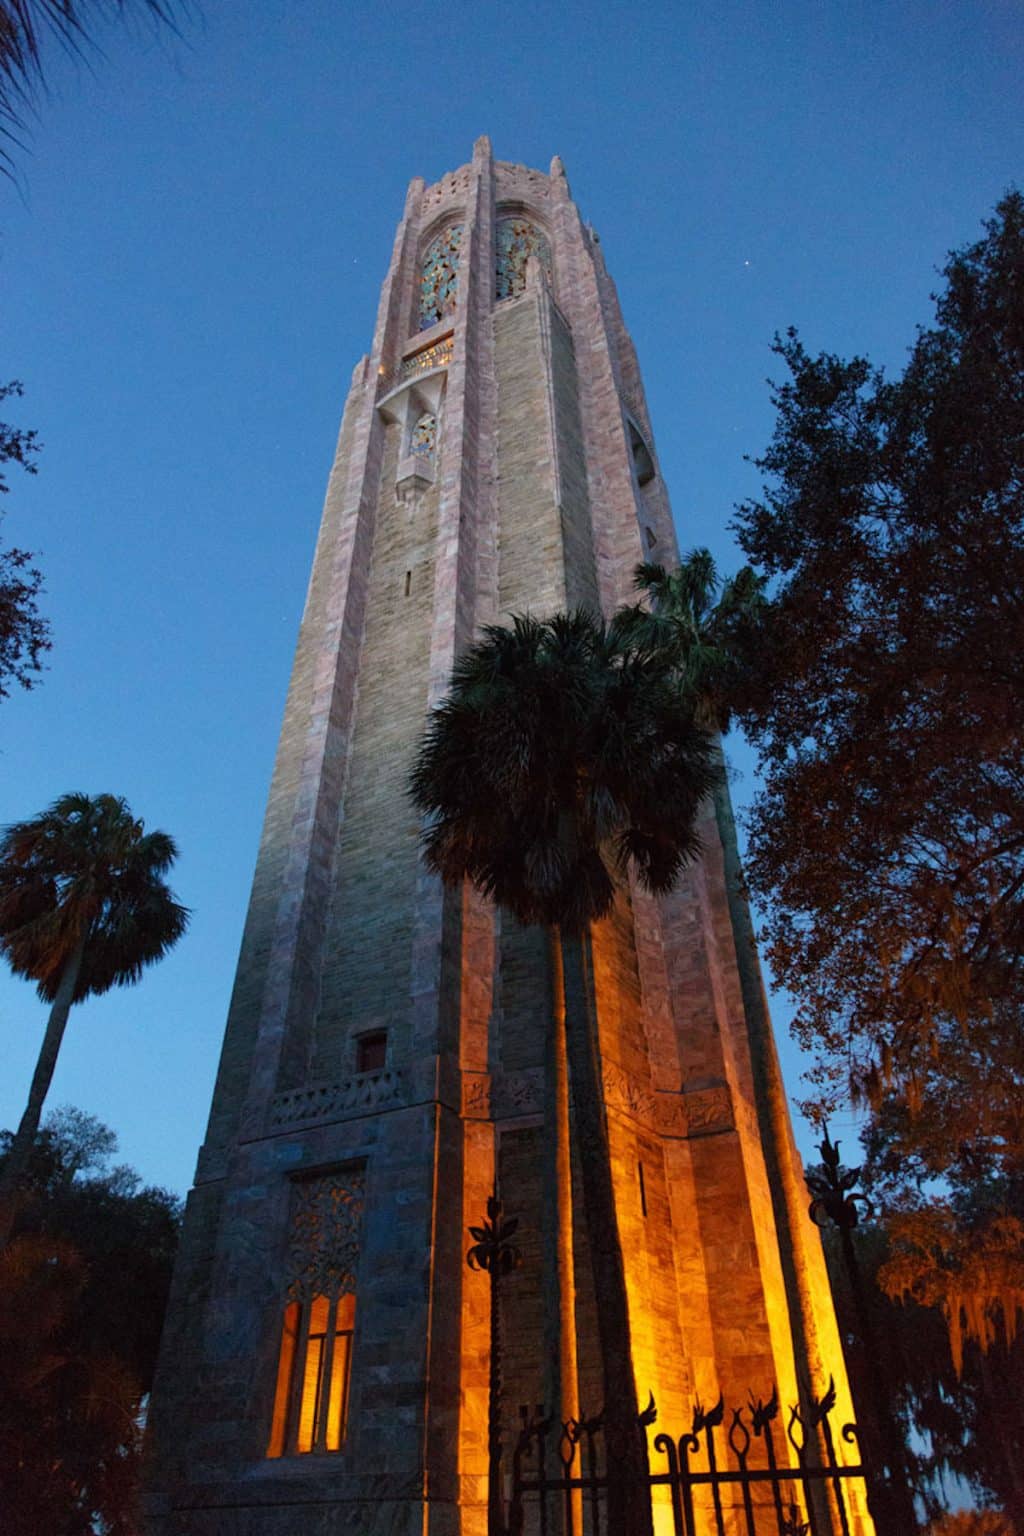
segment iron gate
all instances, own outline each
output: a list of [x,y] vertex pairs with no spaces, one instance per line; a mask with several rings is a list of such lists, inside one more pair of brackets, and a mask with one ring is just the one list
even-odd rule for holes
[[[839,1434],[854,1460],[840,1461],[831,1417],[836,1400],[833,1382],[813,1407],[808,1426],[798,1407],[792,1407],[783,1431],[777,1393],[732,1410],[727,1430],[723,1397],[708,1411],[697,1402],[689,1432],[677,1437],[660,1431],[652,1440],[652,1465],[647,1478],[651,1490],[667,1488],[674,1536],[732,1536],[820,1536],[813,1489],[827,1489],[843,1536],[854,1536],[848,1482],[864,1476],[854,1425],[844,1425]],[[524,1408],[520,1410],[521,1426],[512,1460],[512,1486],[508,1525],[509,1536],[522,1536],[528,1530],[542,1536],[558,1531],[568,1536],[615,1536],[605,1530],[602,1425],[601,1416],[556,1426],[551,1418]],[[641,1419],[646,1425],[655,1422],[653,1399]]]

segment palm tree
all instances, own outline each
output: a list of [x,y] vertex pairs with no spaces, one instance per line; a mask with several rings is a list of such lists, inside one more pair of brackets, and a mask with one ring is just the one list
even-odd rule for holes
[[604,1114],[589,940],[590,925],[610,912],[617,881],[631,866],[647,890],[666,893],[698,847],[694,821],[714,778],[711,738],[694,719],[694,706],[660,653],[635,642],[633,615],[618,616],[607,626],[582,610],[543,621],[515,616],[510,629],[493,627],[457,662],[449,694],[431,718],[411,777],[415,804],[430,817],[424,832],[425,862],[451,886],[468,879],[524,924],[546,924],[557,938],[562,958],[566,1044],[597,1310],[605,1399],[609,1530],[620,1536],[648,1536],[651,1530],[645,1449],[632,1364],[627,1296]]
[[0,950],[16,974],[36,981],[38,994],[51,1008],[26,1107],[0,1177],[0,1246],[8,1241],[22,1184],[72,1003],[138,981],[145,967],[164,956],[186,930],[188,916],[163,879],[178,853],[173,839],[161,831],[146,833],[123,799],[110,795],[65,794],[36,818],[8,826],[0,836]]
[[672,572],[657,564],[639,564],[634,571],[635,586],[648,597],[651,607],[629,609],[623,616],[637,642],[665,653],[666,660],[677,668],[687,695],[696,697],[701,718],[712,728],[723,733],[729,728],[737,689],[744,676],[746,659],[759,634],[758,623],[764,604],[764,579],[745,566],[733,577],[721,582],[712,556],[705,547],[692,550]]

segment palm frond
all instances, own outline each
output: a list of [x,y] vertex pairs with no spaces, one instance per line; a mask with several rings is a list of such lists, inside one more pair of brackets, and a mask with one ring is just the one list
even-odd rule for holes
[[10,825],[0,835],[0,948],[14,971],[35,981],[41,997],[52,1002],[68,959],[84,937],[86,944],[75,1000],[137,981],[144,968],[165,954],[186,930],[189,912],[177,902],[163,878],[178,853],[173,839],[161,831],[148,833],[121,796],[64,794],[36,818]]
[[526,923],[539,922],[577,929],[607,913],[615,897],[614,870],[630,860],[641,878],[663,889],[697,848],[692,825],[713,778],[712,744],[666,645],[645,643],[639,609],[606,625],[584,609],[543,620],[514,615],[509,628],[491,627],[457,662],[448,696],[430,717],[411,775],[409,794],[426,819],[423,840],[425,862],[449,884],[468,879]]
[[0,168],[10,175],[11,157],[3,142],[19,145],[18,133],[38,91],[44,84],[44,48],[47,35],[68,52],[79,56],[93,43],[99,22],[134,12],[177,32],[177,16],[187,9],[186,0],[0,0]]

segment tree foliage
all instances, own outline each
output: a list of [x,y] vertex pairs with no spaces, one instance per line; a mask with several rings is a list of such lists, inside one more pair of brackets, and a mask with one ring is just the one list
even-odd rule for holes
[[493,627],[456,664],[448,697],[433,714],[413,774],[412,791],[418,805],[432,816],[423,841],[427,862],[451,884],[467,878],[525,922],[579,930],[608,913],[615,895],[615,875],[633,866],[647,889],[667,891],[698,846],[694,828],[697,812],[714,779],[710,737],[695,721],[695,701],[680,691],[662,656],[635,643],[632,615],[621,615],[606,626],[582,610],[543,621],[517,615],[508,629]]
[[748,566],[722,581],[709,550],[699,547],[689,552],[674,571],[652,563],[639,564],[634,571],[635,586],[647,596],[650,607],[630,610],[626,618],[637,641],[662,653],[676,670],[683,696],[695,699],[700,720],[710,729],[725,732],[731,723],[734,697],[743,679],[752,647],[757,643],[763,611],[765,581]]
[[0,1244],[8,1238],[20,1182],[26,1169],[73,1002],[139,981],[145,967],[163,957],[186,931],[189,913],[175,898],[164,878],[178,852],[172,838],[162,831],[148,833],[121,797],[73,793],[62,796],[37,817],[9,825],[0,836],[0,951],[15,973],[35,981],[40,997],[52,1004],[22,1119],[0,1180]]
[[146,966],[162,958],[186,931],[188,911],[175,900],[163,878],[178,855],[173,838],[161,831],[148,832],[121,796],[68,793],[36,817],[7,826],[0,838],[0,950],[15,973],[35,981],[41,998],[52,1003],[69,962],[79,944],[85,944],[72,1001],[137,982]]
[[[41,572],[32,564],[34,556],[24,549],[0,543],[0,699],[8,696],[12,683],[28,689],[36,684],[45,652],[51,648],[49,625],[39,614],[37,600],[42,584]],[[14,463],[31,475],[37,472],[35,461],[39,446],[36,432],[0,422],[0,495],[9,494],[9,486],[2,466]],[[16,380],[0,387],[0,404],[23,393],[22,385]]]
[[929,1525],[928,1536],[1014,1536],[1014,1532],[1004,1516],[993,1510],[961,1510],[943,1515]]
[[866,1136],[872,1180],[884,1207],[890,1248],[879,1278],[889,1294],[937,1309],[945,1320],[954,1368],[961,1369],[967,1340],[988,1348],[1013,1344],[1024,1312],[1024,1042],[1016,1017],[1001,1007],[984,1030],[967,1031],[951,1020],[939,1026],[940,1049],[924,1068],[912,1108],[900,1094],[885,1094],[872,1116]]
[[[113,1536],[136,1536],[142,1411],[151,1384],[180,1220],[180,1202],[166,1191],[144,1186],[130,1167],[108,1167],[117,1139],[94,1118],[74,1109],[51,1114],[33,1147],[28,1190],[13,1241],[0,1253],[0,1493],[4,1510],[4,1530],[12,1536],[92,1536],[98,1528]],[[13,1138],[4,1132],[5,1156]]]
[[1016,1529],[1024,1530],[1024,1402],[1017,1386],[1024,1363],[1024,1339],[1007,1340],[1003,1334],[986,1351],[968,1340],[959,1367],[954,1360],[948,1333],[939,1311],[908,1296],[898,1299],[887,1293],[883,1275],[899,1241],[888,1217],[856,1229],[853,1238],[871,1317],[872,1332],[878,1356],[871,1370],[864,1358],[856,1308],[834,1233],[826,1233],[825,1250],[856,1403],[871,1404],[870,1383],[882,1377],[891,1414],[903,1435],[896,1464],[932,1522],[928,1530],[944,1530],[944,1510],[952,1493],[965,1483],[979,1505],[991,1511],[994,1529],[1011,1536]]
[[1003,198],[980,241],[948,258],[933,327],[920,330],[902,374],[891,379],[865,359],[809,354],[794,331],[775,343],[789,376],[774,391],[777,419],[772,443],[758,464],[767,477],[764,497],[739,508],[739,542],[755,566],[774,585],[736,702],[743,726],[760,753],[764,784],[752,814],[749,879],[764,903],[770,956],[776,977],[798,1000],[797,1033],[823,1057],[818,1088],[826,1102],[849,1085],[870,1094],[889,1084],[913,1097],[950,1040],[951,1021],[978,1032],[1005,1008],[1007,1031],[1020,1019],[1024,925],[1024,399],[1024,198],[1014,192]]
[[948,257],[931,327],[919,331],[902,372],[891,378],[863,357],[811,356],[793,330],[775,344],[788,375],[774,390],[776,431],[759,466],[767,478],[763,497],[740,507],[737,527],[743,549],[770,586],[733,700],[760,758],[764,786],[751,813],[749,878],[764,907],[769,954],[776,978],[797,999],[796,1033],[818,1057],[812,1111],[828,1110],[849,1092],[873,1106],[874,1173],[883,1194],[889,1252],[880,1277],[891,1293],[927,1305],[945,1322],[954,1373],[976,1348],[1012,1350],[1024,1297],[1024,699],[1024,200],[1014,191],[1001,200],[979,241]]

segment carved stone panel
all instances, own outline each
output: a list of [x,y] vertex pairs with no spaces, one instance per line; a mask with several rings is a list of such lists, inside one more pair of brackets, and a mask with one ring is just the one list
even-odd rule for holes
[[365,1195],[365,1169],[346,1170],[296,1182],[293,1192],[292,1221],[287,1267],[287,1295],[289,1300],[304,1301],[321,1295],[332,1299],[355,1292],[359,1249],[359,1238]]
[[691,1137],[707,1135],[736,1128],[731,1094],[727,1085],[722,1085],[690,1092],[684,1095],[688,1132]]
[[484,1073],[464,1073],[462,1080],[462,1112],[464,1117],[475,1119],[491,1119],[491,1075]]
[[543,1071],[539,1068],[529,1068],[503,1074],[495,1079],[492,1094],[492,1105],[495,1119],[509,1119],[521,1116],[541,1114],[543,1110]]
[[[640,1083],[617,1064],[605,1063],[602,1074],[605,1102],[609,1110],[627,1117],[662,1136],[678,1138],[705,1136],[736,1128],[730,1088],[724,1084],[676,1093],[653,1089]],[[543,1114],[543,1071],[537,1067],[503,1074],[464,1074],[462,1102],[466,1118],[504,1120]]]
[[389,1107],[405,1102],[408,1096],[402,1072],[394,1070],[357,1074],[338,1082],[312,1084],[275,1095],[271,1103],[269,1125],[270,1130],[310,1122],[329,1122],[349,1118],[383,1107]]

